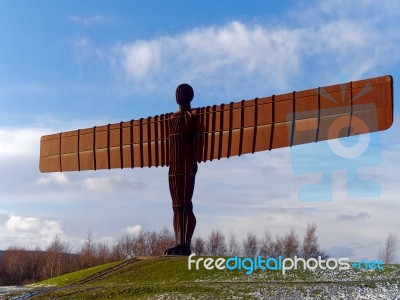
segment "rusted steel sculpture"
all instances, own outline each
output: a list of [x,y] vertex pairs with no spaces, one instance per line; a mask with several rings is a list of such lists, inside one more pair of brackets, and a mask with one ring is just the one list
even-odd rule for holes
[[374,78],[262,98],[192,109],[190,103],[194,94],[192,88],[186,84],[180,85],[176,91],[176,99],[179,106],[178,112],[90,128],[49,135],[41,137],[40,166],[41,172],[57,172],[124,168],[169,166],[169,184],[173,205],[174,216],[173,221],[176,240],[176,246],[164,252],[168,255],[190,255],[190,244],[196,222],[192,209],[192,199],[197,169],[197,163],[255,152],[384,130],[389,128],[393,121],[393,79],[390,75]]
[[179,111],[173,114],[170,118],[170,133],[169,137],[170,147],[169,174],[169,186],[173,204],[173,211],[174,213],[173,222],[176,241],[176,246],[166,250],[164,254],[169,255],[191,255],[190,244],[196,223],[195,217],[193,213],[192,197],[195,183],[195,178],[197,171],[196,149],[194,136],[196,121],[195,117],[191,112],[190,102],[192,101],[194,94],[193,90],[188,84],[181,84],[176,91],[176,100],[179,105]]

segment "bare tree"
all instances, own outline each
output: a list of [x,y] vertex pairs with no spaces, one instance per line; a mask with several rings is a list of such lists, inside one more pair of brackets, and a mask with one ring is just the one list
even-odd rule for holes
[[250,232],[248,232],[246,238],[247,239],[244,239],[242,243],[243,247],[243,254],[248,257],[254,257],[257,255],[258,245],[258,241],[256,235]]
[[29,267],[28,259],[29,260],[27,249],[15,247],[9,247],[4,253],[2,258],[2,262],[5,267],[5,272],[7,277],[7,281],[12,283],[21,285],[27,278],[27,271]]
[[38,246],[32,251],[30,251],[30,259],[29,272],[31,279],[32,283],[38,281],[43,278],[41,272],[45,263],[45,252],[41,251],[41,250]]
[[68,261],[68,257],[70,252],[70,248],[68,244],[61,241],[60,236],[54,236],[52,241],[46,249],[45,252],[44,264],[42,270],[42,275],[44,278],[58,276],[65,273],[70,270],[70,265]]
[[384,248],[379,251],[379,255],[378,256],[381,261],[386,264],[392,264],[396,262],[397,257],[396,253],[398,246],[398,236],[396,233],[390,232],[387,237],[384,246]]
[[286,258],[292,258],[295,256],[299,254],[299,250],[300,244],[297,234],[296,235],[293,229],[291,231],[282,238],[281,239],[282,250],[281,255]]
[[275,252],[275,244],[271,235],[269,232],[270,231],[265,230],[264,233],[263,237],[260,242],[260,244],[259,255],[265,258],[272,257],[274,257],[276,253]]
[[196,237],[193,241],[193,253],[194,253],[199,256],[204,255],[206,251],[206,242],[200,237]]
[[149,252],[147,248],[146,239],[146,235],[144,231],[141,231],[137,236],[133,238],[133,251],[135,256],[145,256],[149,254]]
[[228,241],[227,254],[228,256],[232,256],[239,255],[241,251],[241,249],[236,237],[232,230],[229,235]]
[[125,247],[125,243],[122,241],[125,241],[121,238],[122,239],[118,239],[117,242],[114,242],[111,250],[110,257],[110,261],[118,261],[127,259],[131,258],[127,253]]
[[121,237],[123,238],[118,239],[117,243],[113,245],[113,252],[115,255],[124,259],[129,259],[137,255],[136,250],[136,244],[135,246],[136,241],[135,237],[127,234]]
[[108,244],[109,243],[104,242],[100,243],[101,242],[97,243],[96,248],[97,258],[99,263],[104,264],[111,261],[112,253],[110,252],[112,252]]
[[218,230],[213,230],[210,234],[208,238],[206,249],[207,249],[207,253],[208,255],[219,256],[226,255],[227,250],[226,249],[225,237],[221,231],[217,229]]
[[316,234],[317,226],[313,223],[309,224],[308,224],[306,232],[304,236],[302,247],[301,251],[302,253],[303,258],[307,259],[310,258],[315,258],[321,255],[322,256],[323,254],[321,250],[318,242],[318,238]]
[[119,257],[125,259],[129,259],[136,256],[145,256],[150,255],[154,256],[158,255],[162,255],[165,249],[172,247],[174,243],[174,237],[172,233],[165,227],[159,232],[153,231],[147,231],[145,230],[136,235],[125,235],[121,238],[114,244],[112,252],[112,256]]
[[86,268],[91,267],[95,265],[96,257],[96,247],[93,239],[93,235],[91,231],[89,229],[87,237],[82,246],[81,249],[80,254],[79,252],[81,266],[82,268]]
[[284,252],[284,238],[280,237],[281,236],[276,235],[275,240],[273,244],[273,251],[271,256],[274,257],[282,256]]
[[159,235],[154,231],[150,232],[151,231],[146,231],[145,233],[144,231],[145,237],[146,251],[148,255],[153,256],[158,254],[156,253],[159,239]]
[[170,230],[168,230],[168,228],[164,226],[161,231],[158,235],[158,240],[156,249],[154,253],[156,255],[162,255],[165,250],[174,246],[175,240],[174,236]]

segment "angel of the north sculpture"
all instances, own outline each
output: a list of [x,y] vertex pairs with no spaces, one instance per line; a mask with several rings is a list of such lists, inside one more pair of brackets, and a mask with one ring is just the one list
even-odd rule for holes
[[393,80],[391,76],[384,76],[374,78],[267,97],[198,108],[190,108],[194,93],[190,85],[182,84],[176,89],[176,100],[180,108],[177,112],[158,115],[151,117],[43,136],[41,139],[40,172],[56,172],[94,170],[118,168],[169,167],[169,185],[173,210],[173,224],[176,242],[176,246],[165,251],[165,255],[190,255],[190,243],[197,222],[193,212],[192,199],[198,163],[267,150],[384,130],[389,128],[393,121]]

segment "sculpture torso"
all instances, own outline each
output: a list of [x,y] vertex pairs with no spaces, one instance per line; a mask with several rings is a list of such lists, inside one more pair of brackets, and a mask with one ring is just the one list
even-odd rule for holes
[[180,111],[173,114],[170,120],[170,136],[169,140],[170,144],[170,162],[169,175],[195,175],[197,171],[197,164],[196,160],[194,132],[195,120],[195,116],[188,111]]

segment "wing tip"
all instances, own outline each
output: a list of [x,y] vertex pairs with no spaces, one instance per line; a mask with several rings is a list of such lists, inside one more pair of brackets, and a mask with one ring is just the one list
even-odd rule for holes
[[385,75],[387,76],[383,76],[386,78],[388,82],[393,83],[394,81],[393,76],[391,75]]

